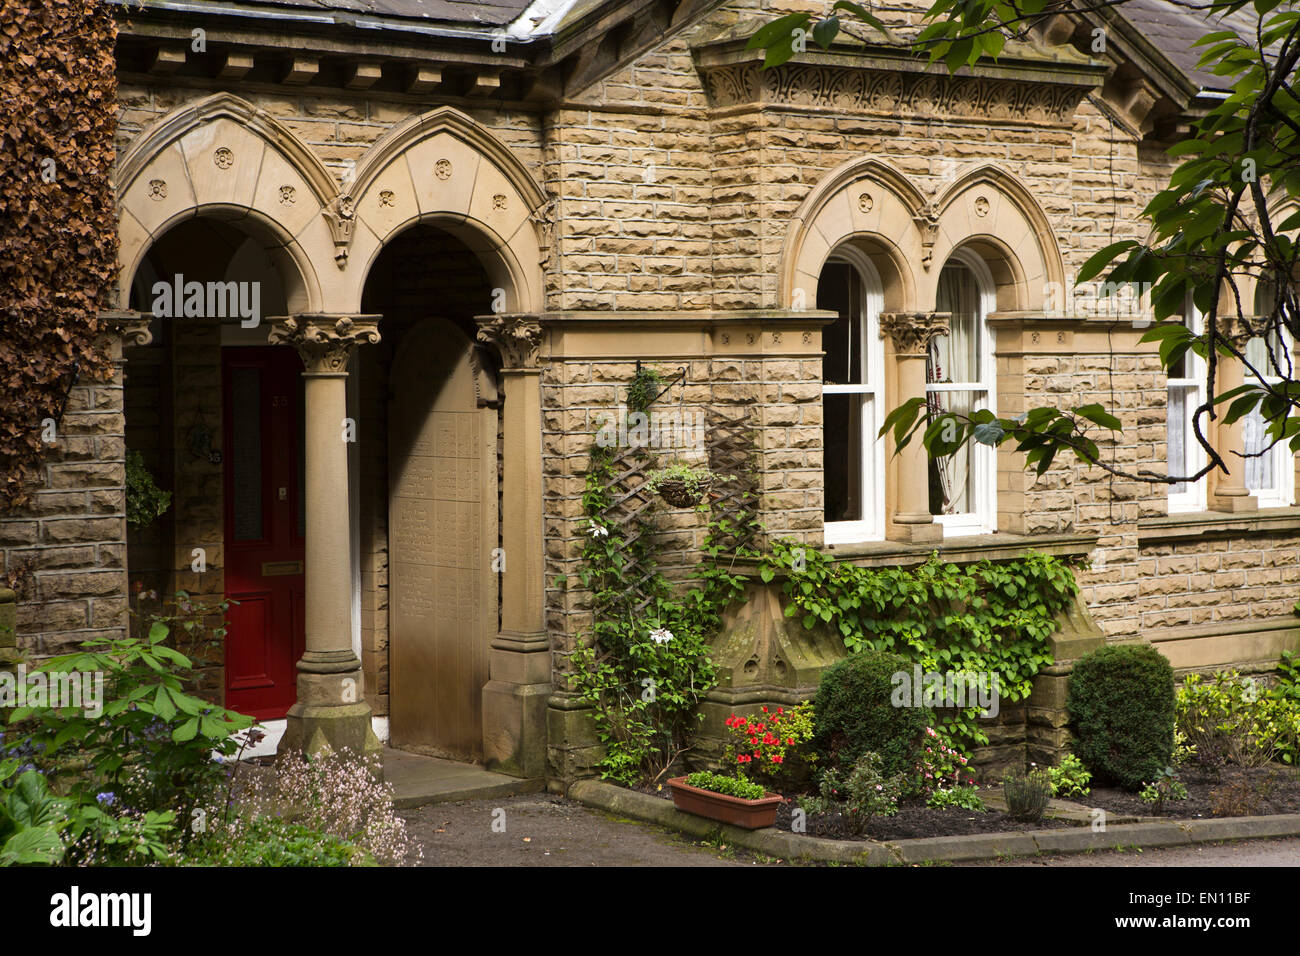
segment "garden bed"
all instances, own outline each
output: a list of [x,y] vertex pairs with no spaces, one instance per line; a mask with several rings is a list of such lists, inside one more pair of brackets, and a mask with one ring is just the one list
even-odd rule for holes
[[[1216,774],[1189,766],[1180,769],[1180,779],[1188,791],[1188,799],[1166,803],[1160,816],[1166,818],[1201,818],[1300,813],[1300,769],[1283,766],[1273,766],[1252,768],[1226,767]],[[1150,817],[1157,815],[1151,805],[1140,800],[1137,794],[1110,787],[1093,787],[1088,796],[1071,799],[1090,808],[1100,808],[1110,813]]]
[[[808,814],[805,819],[806,835],[839,840],[864,840],[887,841],[916,838],[1033,831],[1074,827],[1081,823],[1065,820],[1044,818],[1035,822],[1019,822],[1005,812],[991,808],[984,813],[957,808],[933,809],[914,799],[901,801],[897,815],[872,817],[862,832],[855,832],[843,814]],[[787,794],[777,813],[776,829],[791,832],[792,812],[798,805],[798,795]],[[650,787],[635,787],[641,792],[671,801],[671,791],[666,787],[660,791]]]

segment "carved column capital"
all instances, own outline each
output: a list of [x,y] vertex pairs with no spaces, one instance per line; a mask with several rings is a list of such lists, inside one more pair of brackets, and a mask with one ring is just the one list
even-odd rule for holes
[[114,362],[121,362],[123,358],[122,352],[125,347],[146,346],[153,341],[150,327],[152,316],[133,310],[99,311],[98,318],[101,324],[101,336],[106,338],[111,357]]
[[270,317],[271,329],[268,337],[272,345],[291,345],[302,358],[306,375],[345,375],[351,352],[358,345],[379,343],[378,323],[382,315],[349,315],[317,313]]
[[951,312],[884,312],[879,315],[880,336],[890,338],[895,352],[901,355],[925,355],[930,342],[937,337],[949,334]]
[[502,356],[505,369],[536,368],[543,335],[540,322],[536,314],[512,313],[502,313],[475,317],[479,326],[477,337],[479,341],[496,347]]
[[1254,323],[1249,319],[1242,316],[1222,316],[1217,319],[1217,335],[1228,343],[1239,352],[1244,352],[1248,342],[1262,332],[1264,325],[1258,318]]

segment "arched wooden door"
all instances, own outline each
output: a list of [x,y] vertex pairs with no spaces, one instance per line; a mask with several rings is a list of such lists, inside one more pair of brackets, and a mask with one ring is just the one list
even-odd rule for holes
[[393,746],[464,760],[482,760],[481,696],[488,674],[490,645],[497,629],[497,583],[491,554],[497,545],[496,409],[479,407],[478,366],[472,341],[450,321],[429,318],[408,332],[398,345],[390,376],[389,437],[389,578],[390,732]]

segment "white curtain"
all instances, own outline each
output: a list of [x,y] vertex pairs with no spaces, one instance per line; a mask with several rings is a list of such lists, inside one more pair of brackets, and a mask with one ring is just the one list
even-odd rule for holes
[[[951,334],[932,340],[927,363],[927,380],[932,383],[979,385],[982,372],[980,365],[980,290],[971,271],[963,265],[951,264],[944,267],[939,276],[936,307],[939,312],[952,312]],[[939,459],[936,463],[942,498],[940,514],[959,514],[974,511],[972,456],[976,450],[969,444],[962,452]],[[975,410],[982,395],[982,389],[966,391],[932,391],[929,395],[930,414],[933,418],[947,411],[965,417]]]
[[[1247,458],[1245,464],[1245,482],[1249,491],[1267,491],[1275,489],[1277,478],[1275,471],[1275,455],[1271,452],[1254,458]],[[1257,408],[1243,419],[1244,450],[1248,455],[1260,452],[1269,446],[1264,420]],[[1264,338],[1257,337],[1250,340],[1246,349],[1246,360],[1257,370],[1270,379],[1275,377]],[[1251,373],[1247,372],[1247,384],[1258,384]]]

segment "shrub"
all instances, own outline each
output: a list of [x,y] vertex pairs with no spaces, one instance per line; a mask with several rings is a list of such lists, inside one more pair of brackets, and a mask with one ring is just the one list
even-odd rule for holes
[[1045,770],[1035,770],[1027,774],[1020,772],[1009,772],[1003,779],[1003,790],[1009,813],[1014,819],[1025,822],[1034,822],[1041,818],[1051,798],[1052,786],[1050,775]]
[[1127,790],[1136,791],[1171,761],[1174,727],[1174,683],[1172,666],[1156,649],[1143,643],[1102,647],[1076,663],[1070,679],[1067,706],[1078,739],[1077,754],[1093,774],[1112,781]]
[[797,751],[812,738],[814,713],[812,702],[806,701],[792,709],[762,707],[760,713],[747,717],[733,714],[724,721],[731,736],[726,752],[726,760],[735,763],[735,771],[738,775],[769,782],[775,787],[792,775],[788,770],[793,763],[798,765],[801,755]]
[[945,733],[927,726],[916,774],[916,785],[919,791],[927,794],[964,787],[974,787],[975,781],[969,766],[969,758],[955,747]]
[[1254,815],[1258,810],[1262,795],[1247,781],[1239,781],[1225,787],[1212,790],[1210,794],[1211,814],[1216,817],[1226,817]]
[[922,751],[922,740],[933,719],[929,709],[917,707],[893,707],[891,674],[910,671],[911,664],[900,656],[881,652],[863,651],[835,664],[824,672],[817,692],[813,744],[825,766],[832,768],[851,767],[865,752],[879,753],[884,777],[914,772]]
[[1179,801],[1187,799],[1188,793],[1185,786],[1179,781],[1177,773],[1172,766],[1167,766],[1159,771],[1153,780],[1145,785],[1139,794],[1139,799],[1153,806],[1153,810],[1156,815],[1162,813],[1166,801]]
[[1091,774],[1075,754],[1064,754],[1057,766],[1049,769],[1049,775],[1052,782],[1053,796],[1086,796],[1090,791],[1088,784],[1091,779]]
[[1285,686],[1267,688],[1258,680],[1240,677],[1236,671],[1219,672],[1208,682],[1199,674],[1188,675],[1176,695],[1176,728],[1194,747],[1199,762],[1211,768],[1227,763],[1248,767],[1261,766],[1277,760],[1293,764],[1300,749],[1300,700],[1290,696]]
[[689,775],[686,780],[687,785],[712,792],[749,800],[761,799],[766,796],[766,791],[761,785],[741,778],[712,773],[707,771],[701,771]]
[[819,797],[801,799],[800,806],[809,813],[818,814],[842,813],[853,832],[861,832],[871,816],[894,816],[898,810],[898,802],[904,791],[904,775],[886,776],[883,771],[883,761],[879,753],[869,752],[858,757],[846,779],[836,768],[827,769],[822,775]]

